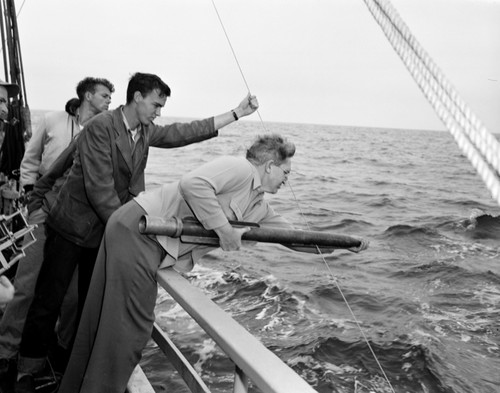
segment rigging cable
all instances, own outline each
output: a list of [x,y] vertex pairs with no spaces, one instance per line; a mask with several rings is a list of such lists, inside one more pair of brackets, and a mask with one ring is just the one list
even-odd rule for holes
[[420,45],[389,0],[364,0],[369,10],[382,29],[384,33],[440,119],[451,133],[457,144],[479,174],[495,201],[500,205],[500,142],[486,129],[454,88],[431,58]]
[[[337,279],[334,275],[323,254],[318,246],[316,246],[317,252],[321,257],[332,279],[351,315],[362,336],[384,377],[392,392],[395,393],[394,389],[388,378],[369,341],[353,311],[344,294]],[[237,57],[230,40],[216,6],[215,0],[211,0],[221,26],[223,30],[233,55],[245,84],[250,93],[250,90]],[[292,193],[294,201],[298,208],[302,219],[305,223],[308,229],[311,230],[309,223],[305,217],[300,204],[292,187],[290,180],[286,181]],[[262,119],[259,112],[259,117],[265,131],[267,132]]]
[[[250,94],[250,89],[244,74],[230,40],[217,8],[215,3],[214,0],[211,0],[212,3],[220,24],[232,53],[234,60],[235,60],[241,76],[243,80],[249,94]],[[265,131],[267,133],[267,129],[258,109],[257,108],[257,113],[259,117],[261,124]]]
[[[23,8],[26,1],[27,0],[23,0],[23,3],[21,5],[19,10],[16,14],[16,18],[18,18]],[[3,42],[1,47],[0,45],[0,52],[4,51],[3,50]]]

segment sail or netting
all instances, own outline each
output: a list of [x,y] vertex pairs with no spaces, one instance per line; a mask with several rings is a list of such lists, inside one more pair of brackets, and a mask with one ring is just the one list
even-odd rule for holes
[[390,2],[381,0],[364,0],[370,11],[379,24],[393,47],[398,54],[435,111],[452,135],[460,148],[483,180],[494,199],[500,206],[500,144],[496,139],[482,124],[448,81],[434,62],[417,41]]

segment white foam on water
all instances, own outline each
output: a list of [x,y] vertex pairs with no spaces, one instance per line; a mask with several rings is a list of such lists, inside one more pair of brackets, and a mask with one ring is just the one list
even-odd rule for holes
[[414,345],[419,345],[428,346],[428,344],[432,342],[441,343],[440,339],[434,335],[428,332],[421,329],[414,329],[410,334],[411,343]]
[[473,291],[475,298],[477,298],[480,303],[487,307],[489,312],[500,312],[500,287],[492,284],[485,284],[484,286]]
[[198,355],[198,360],[193,366],[198,374],[202,375],[203,366],[206,362],[212,358],[218,352],[218,348],[215,342],[211,339],[205,339],[201,345],[197,345],[194,354]]

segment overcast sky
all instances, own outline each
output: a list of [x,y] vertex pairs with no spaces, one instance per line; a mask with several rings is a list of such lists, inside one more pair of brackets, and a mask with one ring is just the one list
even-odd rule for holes
[[[214,0],[251,91],[258,97],[264,122],[270,121],[417,129],[445,129],[376,23],[362,0]],[[33,109],[63,109],[66,100],[74,96],[76,83],[86,75],[109,78],[116,86],[112,108],[124,103],[128,78],[136,71],[156,73],[171,86],[172,95],[163,111],[163,116],[204,117],[224,112],[237,105],[247,90],[210,0],[26,0],[18,18],[29,106]],[[500,0],[392,0],[393,4],[418,40],[490,131],[500,133]],[[24,1],[16,0],[18,13]],[[257,114],[250,119],[258,121]]]

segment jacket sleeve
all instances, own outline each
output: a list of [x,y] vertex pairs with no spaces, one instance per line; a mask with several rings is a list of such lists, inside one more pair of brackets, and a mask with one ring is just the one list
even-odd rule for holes
[[161,126],[154,125],[151,129],[151,134],[149,144],[155,147],[168,148],[179,147],[199,142],[218,136],[218,130],[214,130],[214,117],[206,119],[193,121],[189,123],[174,123],[169,125]]
[[264,215],[265,215],[263,219],[259,221],[259,224],[264,227],[271,227],[289,229],[293,229],[293,225],[286,219],[282,216],[275,212],[273,208],[264,200],[263,206],[261,208],[265,211]]
[[221,226],[229,222],[218,199],[218,195],[225,195],[230,196],[235,193],[246,189],[251,177],[251,173],[246,165],[242,161],[223,157],[202,165],[193,171],[184,175],[181,179],[179,185],[179,190],[184,199],[202,225],[207,229],[213,229]]
[[[28,210],[30,213],[42,206],[43,200],[52,189],[54,186],[55,182],[66,174],[68,170],[72,166],[75,150],[76,152],[76,140],[73,140],[70,144],[59,156],[54,162],[46,173],[39,179],[36,182],[28,203]],[[52,200],[50,204],[52,204]]]
[[78,139],[78,155],[81,162],[81,167],[86,194],[90,204],[102,222],[105,224],[113,212],[121,206],[121,202],[115,188],[113,164],[112,144],[113,142],[110,133],[115,132],[110,127],[109,129],[104,125],[94,122],[87,126]]
[[21,186],[30,185],[34,185],[38,177],[46,134],[47,126],[47,121],[46,116],[43,116],[39,126],[33,134],[29,142],[21,163],[20,171],[21,171],[20,180]]

